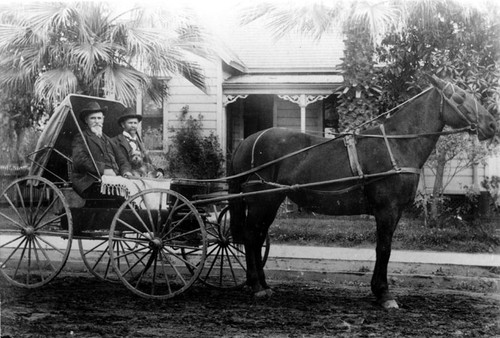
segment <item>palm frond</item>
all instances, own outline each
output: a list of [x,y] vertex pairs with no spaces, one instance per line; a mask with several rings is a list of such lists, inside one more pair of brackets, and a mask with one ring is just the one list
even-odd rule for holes
[[344,1],[340,0],[325,3],[321,2],[303,3],[288,6],[284,6],[283,3],[261,3],[244,9],[240,18],[240,22],[244,25],[259,20],[266,22],[266,26],[271,30],[274,37],[279,39],[290,33],[300,33],[318,39],[333,28],[341,25],[345,11]]
[[104,83],[104,87],[111,91],[113,91],[116,99],[121,101],[127,105],[133,105],[137,98],[137,93],[141,92],[149,81],[148,77],[143,73],[131,68],[124,67],[116,64],[110,64],[97,74],[96,78],[93,83],[96,92]]
[[93,42],[95,43],[72,44],[71,51],[71,58],[75,65],[77,63],[80,69],[81,67],[84,77],[92,77],[95,72],[98,63],[107,63],[112,62],[114,58],[114,54],[121,50],[120,47],[112,44],[99,42]]
[[74,73],[70,69],[64,68],[55,69],[49,70],[41,74],[37,79],[35,83],[35,93],[38,97],[46,99],[50,101],[55,101],[60,100],[70,93],[76,92],[78,84],[78,80]]
[[370,34],[373,40],[374,40],[386,33],[393,26],[397,25],[398,21],[401,16],[401,12],[398,7],[394,6],[393,4],[386,1],[374,2],[366,0],[367,1],[358,1],[354,3],[350,17],[349,22],[362,29],[366,29]]

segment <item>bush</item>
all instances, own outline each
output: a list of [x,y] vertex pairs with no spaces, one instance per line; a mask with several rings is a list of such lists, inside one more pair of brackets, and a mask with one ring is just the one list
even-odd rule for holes
[[172,143],[167,154],[167,173],[172,177],[176,177],[198,179],[206,179],[217,178],[223,175],[223,163],[224,159],[220,144],[217,136],[212,131],[208,136],[203,135],[202,124],[202,117],[200,114],[197,119],[191,116],[187,119],[188,106],[184,106],[181,112],[180,121],[180,127],[168,129],[174,134],[172,139]]

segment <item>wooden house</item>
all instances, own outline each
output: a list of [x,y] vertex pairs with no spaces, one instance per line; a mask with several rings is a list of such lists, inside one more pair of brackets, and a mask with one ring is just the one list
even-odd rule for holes
[[[157,106],[146,97],[141,97],[142,105],[138,105],[138,112],[144,115],[143,132],[148,148],[153,151],[164,152],[169,148],[170,128],[178,126],[181,110],[187,110],[194,117],[203,116],[202,123],[205,130],[214,132],[219,138],[222,147],[229,154],[241,140],[253,133],[271,127],[285,127],[328,137],[328,130],[335,128],[338,120],[334,107],[336,98],[333,94],[344,80],[337,67],[341,61],[344,46],[341,35],[333,33],[325,35],[319,40],[292,33],[281,39],[274,39],[267,28],[258,23],[241,26],[226,16],[224,25],[219,25],[218,34],[225,47],[218,58],[211,61],[202,61],[206,76],[207,90],[203,92],[181,77],[168,78],[169,95],[161,106]],[[466,169],[454,177],[446,187],[445,193],[463,195],[469,190],[482,191],[481,182],[485,177],[500,176],[500,157],[494,157],[487,160],[486,165],[477,165]],[[431,191],[435,174],[428,168],[424,168],[420,187],[421,191]],[[451,163],[446,172],[445,182],[453,174],[456,164]]]

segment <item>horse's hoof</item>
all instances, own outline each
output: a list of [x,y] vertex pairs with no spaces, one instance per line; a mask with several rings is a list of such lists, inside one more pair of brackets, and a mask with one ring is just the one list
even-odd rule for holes
[[388,300],[381,303],[381,304],[384,309],[399,309],[399,307],[396,301],[394,300]]
[[255,298],[263,298],[267,296],[267,294],[266,290],[262,290],[254,293]]
[[274,293],[275,292],[271,289],[266,289],[264,290],[265,292],[267,297],[271,297]]
[[254,293],[256,299],[257,298],[263,298],[265,297],[270,298],[273,294],[274,292],[270,289],[265,289]]

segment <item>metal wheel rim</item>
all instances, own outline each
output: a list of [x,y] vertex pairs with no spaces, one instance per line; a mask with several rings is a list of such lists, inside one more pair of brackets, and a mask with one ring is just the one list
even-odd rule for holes
[[[70,254],[73,232],[72,215],[68,204],[62,193],[55,184],[42,177],[36,176],[28,176],[14,181],[5,188],[0,195],[0,201],[7,203],[8,209],[12,211],[13,217],[7,215],[7,210],[1,209],[0,214],[0,219],[6,220],[8,229],[0,229],[4,239],[0,244],[0,274],[11,284],[26,288],[36,288],[46,284],[58,275],[63,268]],[[28,189],[28,197],[26,201],[21,189],[22,183],[33,183],[40,184],[43,192],[36,202],[36,189],[31,185]],[[21,280],[18,276],[24,265],[26,268],[25,280]],[[45,196],[50,196],[52,193],[53,197],[47,206],[42,205]],[[62,211],[58,214],[50,215],[52,209],[56,207]],[[66,218],[67,229],[62,229],[60,223]],[[16,208],[14,199],[19,199],[19,204]]]
[[[167,189],[148,189],[132,196],[123,203],[115,214],[110,228],[109,243],[110,248],[117,241],[127,242],[128,251],[119,256],[111,250],[109,252],[114,270],[120,280],[128,289],[142,297],[156,299],[166,299],[174,297],[188,289],[197,279],[202,270],[206,255],[207,236],[204,224],[196,209],[185,197],[178,193]],[[190,263],[193,268],[192,273],[184,273],[174,261],[183,261],[184,257],[177,252],[180,245],[176,239],[192,233],[199,237],[199,245],[195,246],[184,245],[189,249],[196,259],[195,263]],[[167,207],[163,206],[151,208],[143,202],[153,194],[160,195],[159,200],[175,200],[174,204]],[[131,240],[124,240],[114,235],[117,230],[124,227],[137,234],[137,239]],[[179,236],[174,234],[175,230],[182,227],[187,219],[192,220],[197,227]],[[134,221],[139,222],[136,228],[124,220],[125,210],[134,217]],[[174,222],[180,210],[188,210],[187,214]],[[138,209],[146,213],[146,220],[141,218]],[[126,259],[131,260],[125,266],[118,264]],[[159,216],[154,212],[158,209],[166,215]],[[181,280],[180,287],[173,281]],[[171,229],[163,225],[169,222]],[[136,208],[139,203],[142,207]],[[158,221],[156,225],[151,225]]]

